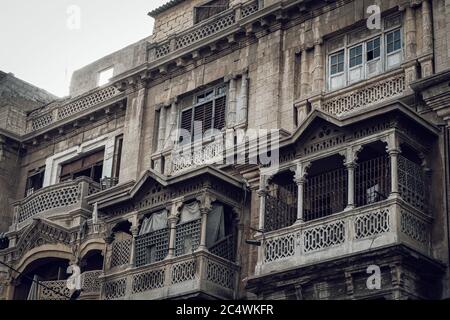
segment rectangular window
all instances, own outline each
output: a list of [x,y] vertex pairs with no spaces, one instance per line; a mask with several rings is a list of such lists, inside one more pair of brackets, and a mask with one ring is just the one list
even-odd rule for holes
[[363,62],[363,49],[362,45],[360,45],[351,49],[350,50],[350,68],[361,65]]
[[344,71],[345,65],[345,51],[343,50],[330,56],[330,86],[332,90],[337,89],[343,87],[345,84],[345,75]]
[[110,68],[109,68],[100,72],[99,71],[98,80],[98,86],[102,86],[108,84],[111,79],[113,76],[114,72],[114,68],[112,67]]
[[356,38],[350,33],[343,37],[340,46],[345,46],[342,50],[329,54],[328,81],[329,90],[335,90],[345,86],[380,74],[384,71],[400,66],[403,58],[402,45],[402,32],[401,28],[386,32],[382,31],[381,34],[373,38],[362,41],[363,37],[359,37],[360,40],[355,40]]
[[28,175],[26,186],[26,190],[25,195],[26,197],[31,195],[35,192],[41,189],[42,189],[44,181],[45,171],[45,167],[43,167],[36,170],[30,171]]
[[380,48],[381,41],[380,43],[380,38],[376,38],[367,42],[367,61],[371,61],[380,58],[381,51]]
[[100,183],[102,178],[104,155],[104,150],[102,150],[97,152],[67,163],[63,164],[61,167],[60,182],[74,180],[81,177],[86,177],[91,179],[96,182]]
[[194,16],[195,24],[206,20],[228,9],[229,7],[229,0],[216,0],[209,2],[202,5],[194,8]]
[[396,31],[391,32],[386,35],[387,52],[388,54],[396,51],[400,50],[402,46],[401,43],[401,35],[400,30],[396,30]]
[[331,56],[330,60],[331,68],[331,75],[334,75],[340,73],[344,71],[344,52],[343,50]]
[[[181,112],[179,124],[179,128],[187,131],[191,135],[191,140],[187,142],[187,144],[201,137],[193,137],[194,133],[204,135],[209,130],[214,129],[221,130],[225,128],[226,123],[227,85],[219,85],[221,86],[209,89],[199,94],[193,96],[194,106],[186,109]],[[180,133],[179,143],[183,143],[183,134]]]

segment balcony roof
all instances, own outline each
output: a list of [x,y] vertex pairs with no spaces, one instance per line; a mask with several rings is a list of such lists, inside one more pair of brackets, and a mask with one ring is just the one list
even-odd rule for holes
[[153,10],[148,13],[149,16],[154,18],[161,13],[181,3],[185,1],[186,0],[171,0]]

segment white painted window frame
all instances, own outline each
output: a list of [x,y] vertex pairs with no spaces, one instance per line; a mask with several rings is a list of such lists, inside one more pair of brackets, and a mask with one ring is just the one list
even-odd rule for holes
[[[396,25],[386,29],[385,22],[386,19],[393,18],[390,16],[383,21],[382,30],[378,33],[367,37],[356,42],[349,43],[349,34],[344,35],[344,45],[327,53],[327,91],[330,92],[336,91],[352,85],[360,81],[364,81],[399,67],[404,60],[404,48],[405,48],[403,31],[404,33],[403,25]],[[368,75],[368,67],[369,63],[367,60],[367,43],[372,40],[380,37],[380,66],[381,70],[379,72],[372,75]],[[349,72],[357,68],[357,67],[350,68],[350,50],[362,44],[363,50],[363,68],[362,72],[363,76],[360,80],[350,81]],[[345,74],[342,86],[332,88],[332,79],[338,76],[342,76],[342,73],[331,75],[331,57],[342,51],[344,51],[344,72]],[[386,39],[388,34],[400,30],[401,43],[401,47],[400,49],[388,54],[387,51]],[[388,57],[396,54],[400,54],[400,63],[390,67],[388,65]]]

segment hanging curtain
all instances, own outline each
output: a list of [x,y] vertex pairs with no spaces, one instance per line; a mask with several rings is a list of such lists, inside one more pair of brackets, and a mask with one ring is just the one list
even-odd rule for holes
[[168,216],[167,214],[167,210],[160,211],[162,212],[152,214],[150,217],[145,219],[142,224],[139,235],[143,235],[149,233],[166,228],[167,226],[167,220]]
[[192,202],[194,203],[186,204],[184,205],[181,212],[180,223],[185,223],[191,221],[196,220],[201,218],[200,208],[199,207],[199,203],[197,202]]
[[209,248],[221,240],[225,238],[226,234],[225,233],[225,223],[224,208],[222,205],[218,205],[214,204],[211,212],[209,213],[207,221],[207,231],[206,244],[208,248]]

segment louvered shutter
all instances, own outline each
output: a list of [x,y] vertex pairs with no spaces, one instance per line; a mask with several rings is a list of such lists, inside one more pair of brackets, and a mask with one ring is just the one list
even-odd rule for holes
[[191,133],[192,115],[192,109],[190,109],[182,112],[181,119],[181,123],[180,128],[186,130]]
[[226,127],[225,126],[226,108],[226,96],[219,98],[215,100],[215,104],[214,127],[216,129],[221,130]]

